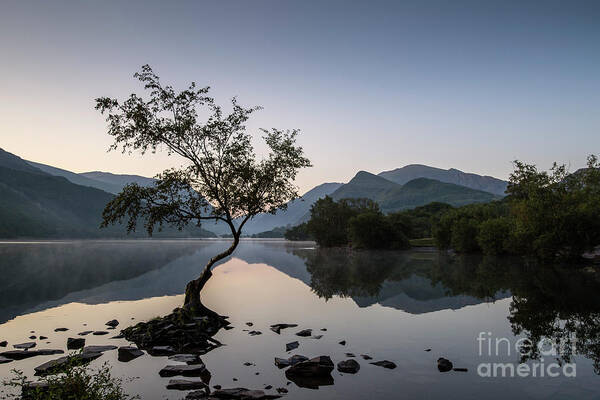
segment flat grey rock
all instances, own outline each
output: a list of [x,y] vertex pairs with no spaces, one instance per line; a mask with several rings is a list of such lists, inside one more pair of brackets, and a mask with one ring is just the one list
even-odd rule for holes
[[207,385],[201,381],[195,381],[185,380],[173,379],[175,380],[170,380],[167,386],[167,389],[174,390],[189,390],[208,389]]
[[20,360],[29,358],[37,356],[42,356],[60,354],[64,354],[64,350],[50,349],[42,349],[38,350],[16,350],[8,351],[0,353],[0,356],[14,360]]
[[205,374],[206,368],[204,364],[190,365],[169,365],[165,367],[159,371],[159,375],[162,377],[185,376],[186,377],[198,377]]
[[130,346],[123,346],[118,349],[118,360],[122,362],[128,362],[141,356],[144,355],[144,352],[136,347]]
[[30,349],[36,346],[36,343],[34,342],[27,342],[25,343],[17,344],[13,345],[14,348],[19,349]]
[[59,373],[66,367],[73,363],[73,365],[83,365],[88,363],[100,357],[103,353],[82,353],[71,357],[64,356],[54,360],[49,361],[39,366],[34,368],[36,375],[46,375],[50,374]]
[[108,351],[117,349],[117,346],[111,345],[92,345],[90,346],[85,346],[83,349],[83,353],[102,353]]

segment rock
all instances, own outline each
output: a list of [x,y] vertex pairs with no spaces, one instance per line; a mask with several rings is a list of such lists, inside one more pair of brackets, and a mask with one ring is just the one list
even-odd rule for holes
[[132,346],[123,346],[118,348],[118,360],[122,362],[128,362],[141,356],[144,355],[144,352],[136,347]]
[[34,340],[38,339],[37,338],[37,336],[33,335],[29,337],[29,339]]
[[322,328],[319,330],[323,331],[327,331],[327,328]]
[[62,372],[66,367],[71,366],[75,366],[84,365],[100,357],[103,353],[82,353],[69,357],[65,356],[54,360],[49,361],[39,366],[34,368],[37,376],[42,375],[46,375],[58,373]]
[[84,331],[77,334],[80,336],[85,336],[91,333],[93,333],[93,331]]
[[185,376],[186,377],[199,377],[205,374],[207,370],[203,363],[196,365],[169,365],[165,367],[159,371],[159,375],[162,377]]
[[60,327],[62,328],[57,328],[53,331],[58,332],[64,332],[69,330],[68,328]]
[[279,358],[275,357],[274,362],[275,365],[280,369],[286,368],[286,367],[290,366],[290,362],[286,359]]
[[120,334],[115,336],[114,336],[109,339],[123,339],[124,337],[124,335]]
[[289,324],[281,323],[279,324],[275,324],[270,326],[270,329],[274,332],[278,334],[282,331],[280,330],[299,326],[296,324]]
[[0,353],[0,356],[14,360],[20,360],[37,356],[44,356],[58,354],[63,354],[64,352],[63,350],[47,349],[41,349],[39,350],[16,350]]
[[430,352],[431,350],[431,348],[428,348],[423,351],[427,352]]
[[265,385],[265,390],[269,390],[273,388],[273,386],[271,385],[267,385],[266,387]]
[[329,356],[320,356],[297,364],[287,369],[285,373],[286,377],[300,387],[306,387],[315,389],[323,385],[333,385],[333,380],[331,373],[335,367]]
[[94,331],[92,334],[96,336],[99,336],[106,335],[109,333],[106,331]]
[[45,336],[39,336],[40,341],[41,340],[44,340],[49,339]]
[[466,368],[453,368],[453,371],[460,372],[468,372],[468,369]]
[[149,351],[151,355],[156,356],[168,356],[176,354],[176,352],[174,348],[170,346],[155,346],[153,347],[152,347],[150,351]]
[[202,389],[209,390],[207,385],[201,381],[179,380],[170,380],[167,386],[167,389],[174,390],[195,390]]
[[246,362],[242,364],[245,366],[251,366],[256,365],[250,362]]
[[234,327],[232,326],[224,326],[223,329],[228,330],[234,329]]
[[210,395],[209,399],[221,399],[244,400],[259,400],[276,399],[281,397],[277,395],[271,395],[265,394],[265,392],[261,390],[251,390],[244,388],[233,388],[229,389],[221,389],[213,391]]
[[345,353],[346,357],[355,357],[355,354],[351,353]]
[[102,353],[108,351],[117,349],[117,346],[109,345],[90,345],[92,346],[87,346],[83,348],[83,353]]
[[34,342],[27,342],[25,343],[17,344],[13,345],[14,348],[21,349],[30,349],[36,346],[36,343]]
[[168,357],[169,360],[186,363],[189,365],[193,365],[197,364],[202,363],[202,361],[198,355],[194,354],[176,354]]
[[312,334],[312,329],[305,329],[296,333],[296,336],[305,337],[311,336]]
[[248,334],[252,336],[261,335],[262,333],[261,331],[251,330],[253,331],[249,331]]
[[299,347],[299,343],[298,341],[294,341],[286,344],[286,351],[290,351],[295,349]]
[[360,364],[356,361],[352,359],[342,361],[337,364],[337,369],[339,372],[346,373],[354,374],[358,372],[360,369]]
[[238,381],[238,379],[236,378],[231,379],[234,381]]
[[322,335],[316,335],[311,338],[315,339],[320,339],[324,336]]
[[107,322],[106,321],[105,325],[111,327],[115,328],[115,327],[119,325],[119,321],[115,319],[112,320]]
[[442,357],[437,360],[437,366],[439,371],[442,372],[447,372],[453,369],[453,365],[451,361]]
[[253,323],[251,322],[246,322],[246,325],[250,327],[254,326],[253,325]]
[[282,394],[288,393],[288,390],[285,388],[278,388],[275,390],[279,393],[284,393]]
[[302,355],[294,355],[287,360],[291,366],[295,365],[301,362],[307,361],[308,359],[308,358]]
[[382,367],[388,369],[394,369],[396,368],[396,364],[390,361],[386,360],[381,360],[383,361],[371,362],[370,364]]
[[0,364],[3,364],[8,363],[13,361],[12,359],[6,358],[2,356],[0,356]]
[[343,340],[339,342],[338,343],[343,346],[346,345],[346,340]]
[[83,338],[68,338],[67,341],[67,349],[71,350],[76,349],[80,349],[84,347],[85,345],[85,339]]
[[0,342],[0,347],[7,347],[8,343],[7,341],[4,341]]
[[210,399],[209,394],[207,390],[198,390],[190,392],[189,392],[184,399],[185,400],[206,400]]
[[214,385],[213,388],[217,390],[221,389],[223,387],[220,385]]
[[372,358],[371,356],[364,354],[362,354],[361,357],[365,360],[371,360]]

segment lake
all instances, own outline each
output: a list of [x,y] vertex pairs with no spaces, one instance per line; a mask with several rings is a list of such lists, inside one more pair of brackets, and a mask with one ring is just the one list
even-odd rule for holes
[[[233,257],[219,264],[203,293],[203,303],[222,315],[228,315],[234,329],[221,331],[214,337],[225,345],[201,356],[212,376],[211,385],[262,389],[267,385],[288,390],[285,399],[427,399],[470,398],[600,399],[600,276],[592,267],[574,272],[564,268],[528,264],[518,259],[450,256],[426,249],[401,252],[319,249],[311,242],[243,240]],[[205,261],[229,245],[225,240],[133,240],[117,241],[0,242],[0,342],[6,339],[10,351],[13,344],[28,342],[31,335],[45,335],[49,339],[37,340],[37,348],[65,348],[67,338],[85,330],[105,330],[105,322],[116,318],[122,324],[108,336],[86,336],[87,344],[127,345],[124,339],[111,339],[121,328],[168,313],[182,304],[185,284],[198,275]],[[92,368],[109,361],[115,375],[132,378],[125,382],[126,391],[146,399],[182,399],[187,392],[165,390],[169,378],[158,377],[158,370],[174,361],[145,355],[128,363],[118,362],[116,351],[109,351],[91,363]],[[285,377],[285,371],[274,366],[274,357],[329,355],[334,363],[351,358],[345,353],[353,353],[361,368],[355,375],[332,371],[333,384],[311,389],[298,386]],[[10,376],[10,370],[17,367],[31,377],[34,367],[59,356],[40,356],[0,365],[0,380]],[[443,356],[468,372],[438,372],[437,359]],[[282,330],[279,336],[268,328],[275,323],[295,323],[299,327]],[[520,360],[526,363],[529,373],[511,376],[509,364],[517,371]],[[398,365],[395,369],[386,369],[369,363],[386,359]],[[553,339],[526,353],[527,339],[536,344],[545,337]],[[321,338],[295,336],[296,331],[309,328]],[[297,339],[300,347],[287,354],[284,345]],[[262,335],[250,336],[248,330],[260,330]],[[68,332],[53,332],[58,327],[70,328]],[[364,360],[361,355],[370,355],[374,360]]]

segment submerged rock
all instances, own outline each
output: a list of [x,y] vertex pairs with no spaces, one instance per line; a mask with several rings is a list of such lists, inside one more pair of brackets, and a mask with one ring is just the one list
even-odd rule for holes
[[343,346],[346,345],[346,340],[343,340],[339,342],[338,343]]
[[372,358],[372,357],[366,354],[362,354],[361,357],[365,360],[371,360]]
[[208,386],[204,382],[200,381],[180,380],[176,379],[174,380],[170,380],[167,386],[167,389],[174,390],[194,390],[203,389],[209,391]]
[[58,332],[64,332],[69,330],[68,328],[60,327],[61,328],[57,328],[53,331]]
[[334,365],[329,356],[320,356],[309,360],[301,362],[289,368],[285,373],[286,377],[300,387],[317,388],[320,386],[333,384],[333,378],[330,373],[334,370]]
[[0,364],[3,364],[8,363],[13,361],[12,359],[6,358],[2,356],[0,356]]
[[159,371],[159,375],[162,377],[185,376],[186,377],[199,377],[206,374],[207,371],[205,366],[202,362],[202,364],[192,365],[169,365],[165,367]]
[[252,330],[247,333],[251,336],[255,336],[263,334],[262,333],[261,331]]
[[299,347],[299,343],[298,341],[294,341],[286,344],[286,351],[290,351],[295,349]]
[[316,335],[311,337],[314,339],[320,339],[324,336],[322,335]]
[[45,336],[39,336],[39,339],[42,340],[49,339]]
[[109,333],[106,331],[95,331],[91,334],[98,336],[106,335]]
[[77,334],[80,336],[85,336],[90,334],[94,332],[92,331],[84,331]]
[[299,326],[296,324],[291,324],[281,323],[279,324],[275,324],[270,326],[270,329],[274,332],[278,334],[282,331],[280,330]]
[[37,356],[43,356],[59,354],[63,354],[64,352],[63,350],[53,349],[42,349],[38,350],[16,350],[8,351],[0,353],[0,356],[14,360],[20,360]]
[[61,357],[57,359],[49,361],[39,366],[34,368],[36,376],[42,375],[46,375],[59,373],[64,371],[68,367],[84,365],[100,357],[103,353],[82,353],[71,356],[67,356]]
[[176,354],[176,352],[174,348],[170,346],[155,346],[148,350],[151,355],[154,356],[168,356]]
[[396,364],[390,361],[386,360],[381,360],[383,361],[371,362],[370,364],[382,367],[388,369],[394,369],[396,368]]
[[305,329],[296,333],[296,336],[304,337],[308,337],[312,335],[312,329]]
[[29,337],[29,339],[34,340],[38,339],[37,338],[37,336],[33,335]]
[[25,349],[25,350],[33,348],[37,345],[36,344],[35,342],[27,342],[25,343],[17,344],[13,345],[14,348],[19,349]]
[[0,343],[0,347],[7,347],[8,343],[7,341],[1,341]]
[[346,357],[355,357],[355,354],[353,353],[345,353]]
[[278,358],[276,357],[274,362],[277,367],[281,369],[298,364],[298,363],[303,362],[308,360],[308,358],[302,355],[295,355],[286,359]]
[[130,346],[123,346],[119,348],[118,349],[118,360],[122,362],[128,362],[141,356],[144,355],[144,352],[140,350],[136,347]]
[[107,322],[106,321],[105,325],[110,327],[114,328],[119,325],[119,321],[115,319],[112,320]]
[[202,363],[202,361],[198,355],[194,354],[176,354],[168,357],[168,359],[174,361],[187,363],[188,365],[192,365]]
[[108,351],[117,349],[117,346],[111,345],[90,345],[92,346],[87,346],[83,348],[83,353],[102,353]]
[[85,345],[85,339],[83,338],[68,338],[67,341],[67,349],[71,350],[76,349],[80,349],[84,347]]
[[442,357],[437,360],[437,367],[440,372],[447,372],[453,369],[453,363],[447,359]]
[[358,372],[360,369],[360,364],[356,361],[352,359],[342,361],[337,364],[337,368],[339,372],[346,373],[354,374]]

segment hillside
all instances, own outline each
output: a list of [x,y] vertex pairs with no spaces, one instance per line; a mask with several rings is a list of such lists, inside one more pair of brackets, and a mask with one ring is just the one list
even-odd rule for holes
[[310,208],[315,201],[332,193],[342,185],[341,183],[326,183],[319,185],[307,192],[300,198],[292,201],[288,203],[288,207],[286,211],[280,210],[275,215],[269,214],[260,214],[247,223],[244,229],[244,234],[254,234],[269,231],[277,227],[284,227],[289,225],[293,226],[303,222],[302,218],[309,212]]
[[85,176],[70,171],[31,161],[25,161],[29,164],[50,175],[63,177],[75,184],[83,186],[93,187],[104,191],[110,193],[116,194],[120,192],[122,186],[88,178]]
[[331,196],[336,200],[344,198],[368,198],[376,201],[384,212],[392,212],[412,208],[434,202],[443,202],[455,206],[459,206],[472,203],[489,202],[500,197],[487,192],[472,189],[462,186],[438,181],[432,179],[420,178],[409,181],[404,185],[396,184],[381,177],[361,170],[351,181],[337,189]]
[[154,179],[137,175],[114,174],[106,172],[96,171],[91,172],[79,173],[80,176],[107,184],[112,185],[119,188],[118,193],[126,185],[130,183],[136,183],[141,186],[150,186],[154,184]]
[[389,171],[385,171],[378,174],[381,177],[398,184],[403,185],[408,182],[417,178],[424,178],[433,179],[441,182],[450,183],[503,196],[507,186],[507,182],[490,176],[483,176],[471,173],[467,173],[453,168],[446,170],[429,166],[416,164],[406,166]]
[[[48,174],[10,153],[0,150],[0,238],[75,238],[98,237],[124,237],[126,233],[123,226],[115,226],[104,229],[99,229],[102,211],[114,195],[92,187],[77,185],[62,177]],[[214,236],[209,232],[193,227],[182,232],[172,229],[166,229],[161,233],[156,233],[158,237],[192,236],[197,237]],[[142,230],[133,237],[146,237],[146,233]]]

